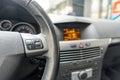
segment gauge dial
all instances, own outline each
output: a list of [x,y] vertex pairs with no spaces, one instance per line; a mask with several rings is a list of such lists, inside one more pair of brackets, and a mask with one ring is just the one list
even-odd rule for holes
[[21,22],[23,23],[19,23],[14,26],[12,31],[20,32],[21,33],[25,33],[36,34],[35,28],[31,25],[32,24]]
[[12,22],[8,20],[4,20],[0,22],[0,28],[3,30],[9,30],[12,26]]

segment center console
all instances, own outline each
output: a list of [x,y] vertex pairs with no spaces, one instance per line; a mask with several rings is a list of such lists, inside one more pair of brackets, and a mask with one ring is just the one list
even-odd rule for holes
[[98,33],[96,33],[96,30],[92,24],[88,22],[68,22],[64,23],[56,24],[56,33],[58,37],[57,37],[59,41],[60,47],[60,65],[58,79],[56,80],[100,80],[101,76],[101,71],[103,58],[106,51],[106,49],[111,41],[111,39],[99,39]]
[[60,41],[60,65],[58,79],[56,80],[100,80],[101,74],[102,60],[107,47],[110,41],[109,39],[89,39],[87,40],[81,40],[65,41]]

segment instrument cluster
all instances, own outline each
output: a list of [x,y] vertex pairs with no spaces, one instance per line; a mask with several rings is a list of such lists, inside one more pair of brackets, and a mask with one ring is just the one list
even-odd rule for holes
[[0,30],[3,31],[11,31],[16,32],[25,33],[36,34],[37,32],[35,26],[32,25],[32,24],[25,22],[19,22],[8,20],[1,20],[0,23]]

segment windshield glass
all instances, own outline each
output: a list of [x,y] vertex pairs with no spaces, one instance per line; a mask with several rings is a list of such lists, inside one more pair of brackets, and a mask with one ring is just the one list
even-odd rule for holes
[[[115,19],[119,18],[120,10],[120,0],[36,0],[48,14],[54,14],[63,15],[78,16],[88,17],[95,18],[110,19],[114,20]],[[118,11],[115,11],[116,10]]]

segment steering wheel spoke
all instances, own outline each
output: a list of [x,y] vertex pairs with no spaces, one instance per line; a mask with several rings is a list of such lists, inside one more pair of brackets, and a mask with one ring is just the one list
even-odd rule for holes
[[25,51],[27,57],[35,56],[39,56],[37,55],[41,56],[45,54],[46,52],[47,54],[48,48],[47,43],[45,37],[45,35],[41,34],[36,35],[30,34],[25,34],[21,33],[22,38],[23,40]]

